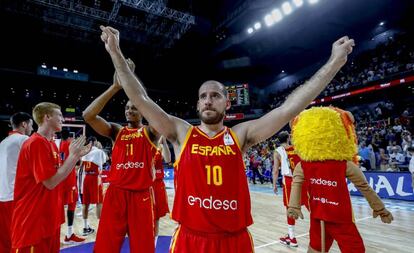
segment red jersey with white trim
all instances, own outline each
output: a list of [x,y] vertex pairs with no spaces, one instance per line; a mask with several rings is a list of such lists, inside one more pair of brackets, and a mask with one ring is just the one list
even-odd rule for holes
[[346,181],[346,161],[335,161],[313,162],[308,162],[302,161],[301,164],[309,194],[310,210],[311,218],[319,219],[332,222],[353,222],[353,216],[352,207]]
[[162,180],[164,179],[164,175],[163,160],[162,155],[160,151],[159,149],[155,155],[154,160],[155,176],[155,180]]
[[172,214],[172,218],[181,224],[193,230],[210,233],[231,232],[239,231],[252,224],[250,197],[242,154],[236,136],[231,129],[226,127],[214,137],[210,138],[197,127],[191,127],[188,132],[179,158],[175,164],[176,191]]
[[147,132],[146,127],[134,128],[123,127],[121,128],[115,141],[112,153],[112,162],[108,180],[111,184],[117,187],[129,190],[142,190],[147,189],[152,185],[154,177],[153,174],[153,159],[157,149],[150,139]]
[[43,181],[47,180],[56,174],[60,164],[60,159],[56,144],[35,132],[23,145],[20,152],[17,167],[14,196],[15,206],[11,224],[12,236],[12,248],[21,248],[39,243],[43,239],[55,235],[56,231],[65,220],[63,206],[61,184],[50,190],[43,185]]
[[85,175],[94,175],[98,176],[100,174],[99,167],[98,165],[92,162],[88,161],[84,161],[82,162],[83,166]]
[[[62,163],[66,160],[69,155],[69,148],[71,141],[69,140],[61,140],[59,147],[59,152]],[[76,187],[76,169],[73,169],[67,177],[63,182],[63,187],[65,187],[65,190],[72,190],[73,187]]]
[[296,153],[293,146],[289,146],[285,148],[285,150],[287,154],[289,162],[289,165],[293,175],[294,168],[295,168],[297,164],[301,162],[301,160],[299,156]]

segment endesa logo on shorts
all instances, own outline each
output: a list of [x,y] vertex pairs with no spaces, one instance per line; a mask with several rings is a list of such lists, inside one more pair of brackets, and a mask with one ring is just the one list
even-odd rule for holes
[[118,170],[123,169],[127,170],[125,169],[140,169],[144,168],[144,162],[133,162],[129,161],[125,163],[122,163],[116,164],[116,169]]
[[237,209],[237,200],[224,200],[214,199],[212,195],[208,198],[203,199],[199,197],[195,197],[191,195],[189,196],[188,197],[188,204],[191,206],[199,206],[200,208],[218,210],[231,210],[236,211]]
[[327,180],[320,178],[310,178],[310,183],[313,184],[326,186],[333,187],[337,187],[337,181],[333,181]]

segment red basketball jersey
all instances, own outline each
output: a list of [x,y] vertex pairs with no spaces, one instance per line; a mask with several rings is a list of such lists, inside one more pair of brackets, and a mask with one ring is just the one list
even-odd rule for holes
[[308,188],[309,196],[311,218],[319,219],[332,222],[353,222],[353,216],[351,203],[346,181],[346,161],[335,161],[313,162],[308,162],[302,161],[301,163],[303,170],[306,184]]
[[12,248],[20,248],[37,244],[43,239],[54,235],[61,225],[65,221],[63,205],[62,199],[61,184],[50,190],[44,186],[43,181],[49,179],[56,174],[58,169],[61,165],[60,157],[55,143],[35,132],[23,145],[20,152],[17,165],[14,198],[15,207],[12,219],[11,227],[12,233]]
[[163,161],[162,155],[160,151],[161,150],[158,150],[154,158],[155,177],[155,180],[163,180],[164,176]]
[[293,146],[289,146],[285,148],[285,150],[287,154],[289,162],[289,165],[292,171],[292,175],[294,170],[294,169],[299,162],[300,164],[300,158],[296,153]]
[[[64,191],[68,190],[72,190],[73,187],[76,187],[76,169],[73,169],[67,177],[63,182],[62,184],[64,188]],[[59,147],[59,152],[62,163],[66,160],[69,155],[69,148],[71,141],[69,140],[61,140]]]
[[172,218],[181,224],[189,228],[197,231],[214,233],[221,232],[234,232],[243,229],[252,224],[250,198],[244,164],[241,151],[235,134],[227,127],[215,136],[210,138],[197,127],[191,127],[188,132],[179,158],[175,164],[176,193],[172,213]]
[[86,175],[99,175],[99,166],[96,164],[92,162],[88,161],[84,161],[82,162],[85,174]]
[[148,135],[146,128],[142,127],[138,129],[134,128],[123,127],[119,132],[114,144],[112,155],[112,162],[108,180],[111,184],[117,187],[129,190],[143,190],[149,188],[152,184],[154,178],[153,173],[153,159],[157,149],[155,145],[151,141]]

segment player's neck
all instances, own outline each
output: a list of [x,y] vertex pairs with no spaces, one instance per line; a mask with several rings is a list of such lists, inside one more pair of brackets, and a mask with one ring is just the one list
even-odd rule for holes
[[53,140],[53,139],[55,132],[54,130],[44,125],[40,125],[42,126],[39,126],[37,133],[49,140]]
[[142,123],[143,122],[129,122],[128,124],[128,128],[139,128],[143,126]]
[[203,122],[198,126],[202,131],[210,137],[211,137],[215,136],[218,132],[222,131],[224,127],[223,121],[220,122],[216,124],[206,124]]
[[16,128],[11,131],[13,133],[18,133],[24,135],[25,135],[25,130],[24,129],[19,127],[20,128]]

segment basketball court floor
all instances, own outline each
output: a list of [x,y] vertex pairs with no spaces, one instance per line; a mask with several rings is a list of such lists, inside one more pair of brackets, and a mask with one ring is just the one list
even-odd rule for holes
[[[307,252],[307,246],[309,242],[309,213],[303,208],[305,219],[297,221],[296,227],[295,231],[299,246],[296,248],[290,248],[284,245],[280,244],[278,238],[287,233],[286,214],[282,199],[282,191],[280,188],[278,195],[275,195],[270,184],[256,185],[250,185],[252,205],[252,212],[254,223],[249,229],[253,237],[256,253],[289,253],[296,252],[298,253]],[[414,253],[414,203],[411,202],[383,199],[386,206],[393,214],[395,221],[390,224],[383,224],[379,218],[375,219],[372,218],[372,212],[364,198],[360,197],[352,197],[353,208],[358,228],[364,241],[367,253],[389,253],[393,252],[406,253]],[[167,253],[170,241],[176,225],[167,215],[160,220],[160,236],[157,242],[157,248],[156,253]],[[93,244],[96,236],[96,232],[86,237],[86,242],[80,245],[61,245],[61,252],[68,253],[92,252]],[[76,215],[75,220],[74,227],[78,236],[82,230],[83,226],[82,216]],[[169,199],[169,204],[171,209],[174,195],[174,191],[172,187],[172,181],[167,181],[167,191]],[[95,215],[95,209],[90,211],[89,222],[93,228],[97,229],[98,222]],[[125,253],[129,252],[128,243],[124,243],[121,253]],[[62,225],[61,234],[61,242],[66,232],[66,225]],[[330,252],[340,252],[335,242]],[[76,213],[80,213],[81,209],[77,208]]]

